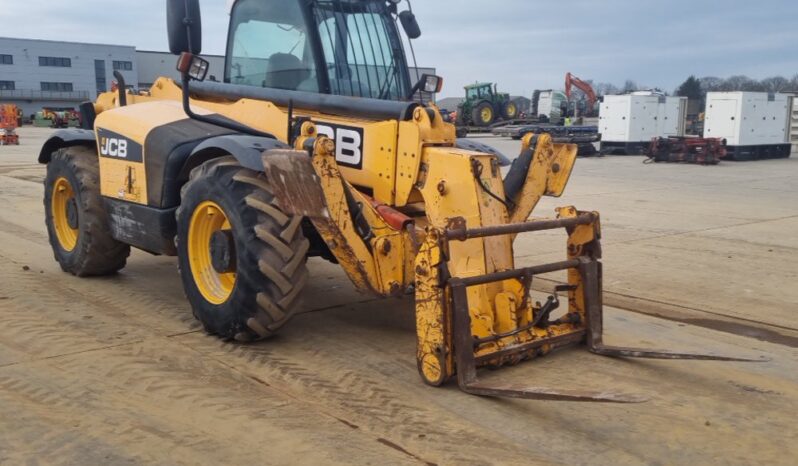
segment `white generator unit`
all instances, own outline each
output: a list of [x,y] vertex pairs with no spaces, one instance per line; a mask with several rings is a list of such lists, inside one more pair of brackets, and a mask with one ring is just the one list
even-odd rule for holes
[[789,122],[790,118],[789,97],[785,94],[777,94],[758,92],[709,92],[707,96],[705,115],[704,137],[726,139],[728,160],[752,160],[789,157],[791,150],[789,138]]
[[789,123],[789,127],[790,141],[792,145],[792,154],[798,154],[798,94],[791,96],[792,104],[788,106],[791,110],[791,117]]
[[687,106],[687,97],[667,97],[649,92],[637,92],[629,95],[615,95],[605,96],[600,106],[599,117],[599,131],[601,135],[601,152],[605,154],[640,155],[645,153],[652,139],[656,137],[683,136],[685,132],[685,125]]

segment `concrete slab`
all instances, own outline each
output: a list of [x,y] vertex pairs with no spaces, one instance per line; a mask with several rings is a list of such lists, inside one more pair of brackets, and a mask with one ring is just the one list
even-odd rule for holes
[[[0,457],[0,463],[41,463],[268,464],[793,464],[798,452],[794,414],[798,409],[798,291],[796,277],[798,204],[792,179],[798,172],[796,160],[700,167],[677,165],[643,165],[639,157],[580,158],[565,197],[542,201],[538,215],[553,215],[554,206],[571,204],[601,211],[604,223],[606,339],[613,343],[771,359],[761,363],[630,361],[602,358],[574,348],[502,371],[487,371],[481,376],[548,387],[607,388],[649,395],[647,404],[619,405],[500,400],[467,396],[452,385],[436,389],[421,384],[415,365],[415,333],[411,298],[378,301],[355,293],[339,267],[314,258],[303,311],[276,339],[251,345],[230,344],[204,334],[190,313],[173,260],[135,251],[127,267],[115,277],[82,280],[63,273],[53,260],[44,229],[40,182],[45,170],[35,163],[36,151],[49,131],[23,128],[21,147],[0,148],[0,371]],[[563,258],[565,235],[544,233],[525,236],[515,246],[521,265]],[[486,141],[512,153],[518,142],[487,137]],[[539,289],[550,289],[554,282],[540,279]]]

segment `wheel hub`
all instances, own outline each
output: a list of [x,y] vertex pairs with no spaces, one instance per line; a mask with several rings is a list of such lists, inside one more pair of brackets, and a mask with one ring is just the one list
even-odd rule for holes
[[193,279],[197,289],[208,302],[214,305],[220,305],[226,302],[234,292],[236,280],[235,248],[232,236],[232,225],[220,205],[212,201],[204,201],[196,207],[190,221],[186,241],[188,257]]
[[66,215],[67,223],[71,229],[78,229],[79,225],[78,220],[78,211],[76,199],[73,197],[66,202]]
[[50,205],[50,213],[52,220],[52,227],[59,245],[64,251],[69,252],[73,251],[77,245],[79,236],[78,201],[74,191],[68,180],[64,177],[60,177],[53,182],[52,189],[52,197]]
[[236,269],[236,259],[234,238],[231,230],[217,230],[211,236],[209,246],[211,261],[212,266],[217,273],[233,273]]

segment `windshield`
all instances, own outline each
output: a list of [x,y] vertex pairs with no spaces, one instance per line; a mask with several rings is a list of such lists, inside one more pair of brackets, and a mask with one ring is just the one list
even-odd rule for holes
[[388,10],[384,1],[320,0],[313,7],[313,15],[318,31],[331,93],[336,94],[392,100],[402,100],[406,97],[410,87],[406,63],[401,42],[392,16]]
[[230,83],[281,89],[319,92],[319,87],[315,61],[306,31],[304,18],[298,2],[279,0],[239,0],[232,11],[226,75],[226,80]]
[[225,75],[225,81],[235,84],[391,100],[405,100],[412,86],[400,36],[393,15],[383,0],[318,0],[312,3],[299,0],[238,0],[232,8]]

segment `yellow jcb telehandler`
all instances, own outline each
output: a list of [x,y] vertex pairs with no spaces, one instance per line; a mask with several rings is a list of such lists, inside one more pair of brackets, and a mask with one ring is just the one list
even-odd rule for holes
[[[499,155],[455,136],[455,126],[444,121],[437,108],[414,96],[440,91],[442,79],[427,74],[412,82],[399,25],[410,41],[422,34],[411,9],[399,12],[400,0],[240,0],[233,3],[223,82],[205,82],[209,63],[202,58],[199,0],[167,0],[169,47],[177,56],[181,82],[160,77],[148,92],[129,92],[120,73],[118,89],[81,106],[84,128],[59,130],[43,146],[39,160],[48,165],[45,186],[46,222],[55,257],[64,270],[78,276],[105,275],[124,268],[131,246],[154,254],[177,256],[183,285],[195,315],[209,332],[225,339],[249,341],[270,337],[292,318],[308,278],[305,258],[317,255],[339,264],[359,291],[386,298],[415,292],[418,370],[425,383],[438,387],[456,375],[461,389],[479,395],[561,400],[635,402],[641,397],[614,392],[485,385],[476,378],[478,367],[512,364],[579,342],[601,355],[658,358],[731,359],[610,347],[602,343],[602,280],[599,214],[568,206],[558,209],[556,219],[526,221],[542,196],[561,196],[574,166],[576,146],[554,144],[547,135],[528,135],[506,178],[501,176]],[[563,261],[516,269],[512,243],[520,233],[564,229],[568,236]],[[535,275],[568,270],[568,283],[558,287],[543,305],[532,301],[529,291]],[[560,296],[567,297],[567,310],[554,319]]]

